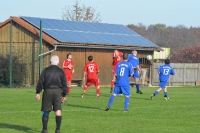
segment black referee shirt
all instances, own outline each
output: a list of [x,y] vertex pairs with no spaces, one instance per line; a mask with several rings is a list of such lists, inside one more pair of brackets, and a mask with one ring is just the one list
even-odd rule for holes
[[52,65],[48,67],[43,70],[38,81],[36,89],[36,94],[39,94],[42,90],[42,89],[46,90],[44,89],[56,89],[61,88],[63,91],[62,96],[65,97],[67,93],[66,76],[63,70],[56,65]]

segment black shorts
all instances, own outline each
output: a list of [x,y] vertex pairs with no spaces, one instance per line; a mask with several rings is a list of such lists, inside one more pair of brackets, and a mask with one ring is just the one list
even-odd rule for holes
[[53,111],[61,110],[61,101],[62,95],[61,97],[62,89],[58,88],[59,89],[45,89],[43,92],[42,100],[42,104],[41,111],[52,111],[52,105],[53,107]]

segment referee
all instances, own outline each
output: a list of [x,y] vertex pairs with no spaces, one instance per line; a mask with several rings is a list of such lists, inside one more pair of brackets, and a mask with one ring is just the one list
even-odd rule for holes
[[67,89],[65,74],[63,70],[57,66],[59,62],[59,58],[57,55],[53,55],[50,60],[51,64],[52,65],[48,67],[43,70],[38,81],[38,83],[36,89],[36,100],[39,101],[40,99],[40,92],[44,89],[42,97],[42,105],[41,110],[43,114],[42,119],[43,126],[42,133],[48,133],[47,127],[48,123],[49,114],[52,110],[52,105],[53,107],[53,111],[55,112],[56,118],[56,128],[55,133],[60,133],[60,128],[62,119],[61,114],[61,103],[65,102],[66,101],[66,97],[67,92],[66,87]]

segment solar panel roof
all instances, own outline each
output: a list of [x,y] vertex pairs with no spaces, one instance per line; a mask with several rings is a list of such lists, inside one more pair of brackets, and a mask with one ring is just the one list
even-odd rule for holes
[[54,19],[40,18],[32,17],[28,17],[22,16],[21,18],[35,26],[35,27],[40,28],[40,20],[42,20],[42,30],[46,33],[60,42],[80,43],[97,44],[117,45],[132,46],[153,47],[158,47],[158,46],[130,29],[123,25],[115,24],[100,23],[86,22],[71,21]]

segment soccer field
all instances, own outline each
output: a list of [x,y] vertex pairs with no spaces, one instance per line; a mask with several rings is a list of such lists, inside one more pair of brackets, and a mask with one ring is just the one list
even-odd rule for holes
[[[111,108],[108,112],[104,111],[107,105],[110,95],[109,88],[101,88],[101,98],[96,99],[95,89],[90,87],[84,98],[81,98],[82,88],[72,88],[71,93],[67,98],[67,103],[63,104],[63,110],[62,114],[63,118],[61,129],[61,133],[124,133],[122,132],[131,133],[200,133],[200,87],[173,87],[168,89],[170,101],[166,101],[163,96],[163,91],[152,100],[150,100],[150,95],[158,88],[141,88],[144,94],[140,95],[135,93],[135,88],[132,88],[132,94],[129,107],[129,112],[124,113],[123,110],[124,96],[117,96]],[[31,89],[0,89],[0,133],[40,133],[42,128],[41,119],[42,115],[40,111],[41,101],[37,102],[35,99],[35,88]],[[49,133],[54,133],[55,127],[55,117],[53,112],[51,112],[48,124]]]

